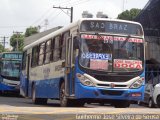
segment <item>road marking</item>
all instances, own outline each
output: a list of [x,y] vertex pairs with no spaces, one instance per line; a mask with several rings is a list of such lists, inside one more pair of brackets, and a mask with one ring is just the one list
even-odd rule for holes
[[71,108],[63,107],[65,108],[59,107],[16,107],[10,106],[4,107],[5,106],[1,107],[0,108],[0,113],[7,113],[30,114],[87,114],[85,113],[90,114],[102,114],[100,113],[107,114],[129,114],[127,113],[132,114],[132,113],[135,114],[160,114],[159,110],[155,108],[156,109],[144,108],[115,108],[109,107],[111,108],[106,107],[102,107],[97,109],[96,107],[94,108]]

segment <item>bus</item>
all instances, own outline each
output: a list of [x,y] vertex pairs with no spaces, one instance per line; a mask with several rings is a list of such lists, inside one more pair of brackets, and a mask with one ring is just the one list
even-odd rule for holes
[[145,51],[144,44],[144,34],[143,29],[140,23],[116,19],[98,18],[82,18],[80,20],[38,39],[34,42],[24,47],[22,67],[22,72],[20,76],[20,94],[27,98],[31,98],[34,104],[46,104],[48,99],[60,100],[60,106],[82,106],[88,102],[100,102],[98,103],[106,102],[110,103],[115,107],[123,107],[121,108],[129,107],[132,100],[135,101],[142,100],[144,96],[145,74],[144,55]]
[[10,92],[14,91],[15,92],[19,92],[20,76],[20,72],[22,57],[22,53],[20,52],[2,52],[4,53],[0,53],[0,91],[2,92],[6,92],[10,91]]

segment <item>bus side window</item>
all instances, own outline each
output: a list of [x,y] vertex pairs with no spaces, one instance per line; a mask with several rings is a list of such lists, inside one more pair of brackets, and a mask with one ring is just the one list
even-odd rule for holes
[[23,52],[22,65],[22,70],[25,70],[26,66],[26,61],[27,51]]
[[55,43],[55,39],[54,37],[51,41],[51,50],[50,61],[53,61],[53,55]]
[[32,56],[31,67],[34,67],[38,65],[38,56],[39,46],[35,46],[34,48],[33,46],[32,52]]
[[60,36],[57,36],[54,41],[54,45],[53,56],[53,61],[55,62],[59,60],[60,58],[60,47],[59,49],[60,45]]
[[48,40],[46,43],[46,45],[45,50],[46,48],[45,53],[46,51],[45,55],[45,59],[44,63],[46,64],[50,62],[51,50],[51,40]]
[[61,59],[64,60],[65,59],[66,51],[66,44],[67,38],[68,38],[70,34],[69,32],[70,31],[66,32],[62,35],[62,44],[61,55]]
[[41,43],[40,45],[39,56],[39,63],[37,64],[42,65],[44,61],[45,46],[45,43]]

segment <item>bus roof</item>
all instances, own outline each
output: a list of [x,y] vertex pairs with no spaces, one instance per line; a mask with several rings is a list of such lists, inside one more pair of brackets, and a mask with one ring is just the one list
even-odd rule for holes
[[23,53],[19,51],[11,51],[9,52],[4,52],[0,53],[2,56],[2,54],[15,53]]
[[135,24],[137,24],[141,26],[141,24],[137,22],[130,21],[117,19],[103,18],[82,18],[77,21],[72,23],[71,23],[67,26],[61,28],[56,31],[53,32],[47,35],[37,39],[37,40],[32,43],[27,45],[28,46],[25,46],[23,50],[24,50],[24,51],[37,45],[53,37],[54,36],[56,36],[74,27],[80,25],[81,22],[85,20],[91,20],[104,21],[102,20],[106,21],[110,21],[121,22],[125,22]]

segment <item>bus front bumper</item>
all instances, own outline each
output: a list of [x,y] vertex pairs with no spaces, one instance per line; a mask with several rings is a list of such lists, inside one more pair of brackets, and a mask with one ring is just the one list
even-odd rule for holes
[[143,100],[144,96],[144,86],[139,87],[141,88],[133,89],[123,89],[109,88],[91,87],[85,86],[80,83],[77,83],[76,86],[76,90],[75,88],[76,92],[75,90],[76,99],[96,99],[113,100],[132,100],[134,101]]

